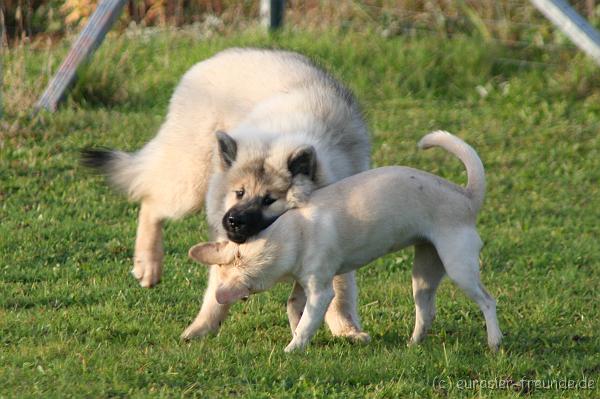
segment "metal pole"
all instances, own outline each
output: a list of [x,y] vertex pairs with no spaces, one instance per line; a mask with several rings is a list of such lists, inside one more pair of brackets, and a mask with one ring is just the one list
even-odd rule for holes
[[573,43],[592,58],[600,65],[600,33],[593,27],[571,7],[568,3],[563,0],[531,0],[535,7],[540,11],[566,35],[570,38]]
[[285,0],[261,0],[260,5],[260,13],[261,23],[270,30],[274,30],[280,28],[283,24],[284,15],[285,7]]
[[3,116],[3,94],[4,82],[3,78],[4,66],[4,55],[5,33],[5,25],[3,9],[0,7],[0,120]]
[[57,109],[58,104],[64,97],[70,85],[75,81],[77,68],[99,47],[110,28],[121,12],[128,0],[102,0],[98,5],[96,9],[72,46],[66,58],[63,62],[58,71],[45,90],[35,107],[37,109],[46,109],[53,112]]

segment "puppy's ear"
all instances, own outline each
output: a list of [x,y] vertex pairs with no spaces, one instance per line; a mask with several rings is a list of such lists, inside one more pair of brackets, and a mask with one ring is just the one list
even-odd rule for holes
[[316,157],[316,151],[314,147],[310,145],[305,145],[296,149],[288,158],[288,168],[293,177],[299,174],[305,175],[312,180],[314,180],[316,173],[317,160]]
[[249,289],[240,283],[237,282],[233,283],[220,285],[217,289],[216,294],[216,299],[218,303],[223,305],[232,304],[241,299],[250,295]]
[[215,134],[217,139],[219,154],[223,168],[226,169],[230,168],[233,163],[236,159],[237,155],[237,144],[235,140],[225,132],[221,131],[217,131]]
[[234,258],[234,252],[228,246],[229,242],[212,242],[210,243],[204,243],[193,246],[189,251],[189,257],[198,262],[208,265],[212,265],[217,264],[222,265],[231,263]]

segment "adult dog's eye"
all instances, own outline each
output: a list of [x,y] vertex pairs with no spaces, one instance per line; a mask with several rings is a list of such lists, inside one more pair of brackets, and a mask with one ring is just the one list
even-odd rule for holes
[[270,195],[266,195],[263,199],[262,203],[264,206],[268,206],[276,202],[276,199],[272,198]]
[[237,200],[238,199],[244,198],[243,197],[245,193],[245,190],[243,189],[239,190],[236,190],[235,192]]

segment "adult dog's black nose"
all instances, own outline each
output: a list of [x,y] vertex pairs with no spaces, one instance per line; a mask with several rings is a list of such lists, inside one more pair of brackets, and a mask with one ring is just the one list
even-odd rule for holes
[[245,209],[241,210],[236,209],[232,209],[223,216],[222,225],[226,232],[229,239],[237,243],[243,243],[249,238],[261,231],[265,225],[265,221],[262,217],[262,213],[259,211]]
[[235,215],[230,214],[227,219],[227,222],[230,228],[235,231],[242,230],[240,229],[244,228],[247,223],[247,218],[242,214],[233,214]]

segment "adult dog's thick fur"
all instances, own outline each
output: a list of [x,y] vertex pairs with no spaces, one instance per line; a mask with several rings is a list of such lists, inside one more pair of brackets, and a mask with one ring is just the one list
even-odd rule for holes
[[387,253],[414,245],[413,290],[416,309],[415,327],[410,343],[416,343],[423,339],[432,322],[435,312],[435,292],[445,273],[478,304],[486,320],[489,348],[496,350],[502,338],[496,315],[496,303],[480,282],[479,255],[482,244],[476,229],[477,214],[483,202],[485,187],[484,168],[476,152],[466,143],[447,132],[437,131],[425,136],[419,144],[421,148],[440,146],[458,156],[465,165],[468,173],[468,185],[463,188],[429,173],[406,167],[386,167],[367,171],[347,178],[314,192],[309,203],[280,217],[272,226],[247,243],[220,242],[196,245],[190,251],[191,258],[209,265],[217,264],[221,282],[215,294],[217,302],[230,304],[245,296],[268,289],[282,279],[292,278],[304,287],[308,297],[305,309],[293,332],[293,338],[285,351],[300,349],[306,346],[320,324],[334,294],[332,281],[335,275],[352,271]]
[[[104,171],[114,185],[127,193],[130,199],[141,203],[135,250],[133,274],[144,288],[159,283],[163,263],[162,222],[168,218],[180,218],[201,208],[205,200],[208,220],[215,238],[242,242],[267,226],[288,209],[301,206],[314,189],[368,169],[370,161],[370,145],[367,130],[356,101],[348,90],[303,56],[289,52],[251,49],[230,49],[195,65],[184,75],[171,100],[167,118],[154,138],[136,153],[102,150],[84,151],[84,163]],[[327,319],[334,334],[366,339],[366,335],[361,333],[357,314],[354,275],[350,273],[335,280],[336,298]],[[227,313],[227,308],[213,300],[217,275],[211,271],[204,305],[196,320],[183,334],[184,339],[204,335],[217,329]],[[287,307],[291,321],[298,318],[306,298],[300,286],[295,286]]]

